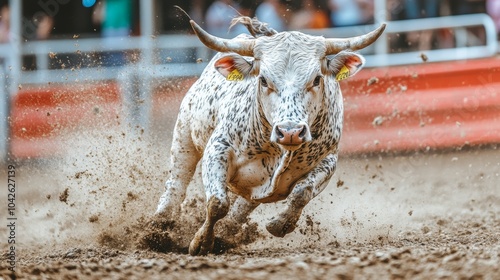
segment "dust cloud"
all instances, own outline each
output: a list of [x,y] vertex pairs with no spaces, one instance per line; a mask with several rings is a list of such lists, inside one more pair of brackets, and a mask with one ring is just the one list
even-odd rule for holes
[[[167,173],[166,149],[159,149],[146,140],[144,135],[129,135],[119,129],[94,131],[83,131],[72,135],[63,143],[68,151],[62,158],[45,159],[18,163],[18,201],[21,214],[19,235],[23,245],[39,246],[48,244],[72,246],[91,243],[104,233],[111,235],[126,235],[126,228],[134,224],[143,217],[153,213]],[[122,244],[125,249],[129,244]]]

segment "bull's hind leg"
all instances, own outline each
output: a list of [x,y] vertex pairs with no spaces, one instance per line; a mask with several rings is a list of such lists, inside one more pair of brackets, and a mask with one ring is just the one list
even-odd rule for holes
[[182,121],[183,119],[182,114],[180,114],[175,127],[172,143],[170,160],[171,162],[171,167],[170,176],[166,183],[166,189],[160,198],[155,215],[170,219],[175,219],[180,211],[180,205],[185,199],[187,187],[189,184],[193,176],[196,169],[196,166],[201,157],[194,145],[187,125]]
[[260,203],[256,202],[252,202],[247,200],[240,196],[237,196],[235,200],[231,204],[229,212],[226,218],[220,222],[217,226],[219,227],[216,231],[224,240],[230,243],[238,243],[238,234],[242,232],[242,226],[248,221],[248,217],[251,213]]
[[324,190],[334,173],[336,168],[337,158],[337,154],[330,154],[324,159],[305,177],[297,182],[287,199],[287,208],[276,217],[273,217],[271,221],[266,225],[266,229],[275,236],[282,237],[294,230],[304,208],[310,201],[313,198]]
[[255,208],[261,204],[259,202],[255,202],[249,201],[244,198],[240,196],[237,196],[236,200],[234,201],[228,216],[231,221],[235,224],[237,225],[241,225],[248,221],[248,217]]

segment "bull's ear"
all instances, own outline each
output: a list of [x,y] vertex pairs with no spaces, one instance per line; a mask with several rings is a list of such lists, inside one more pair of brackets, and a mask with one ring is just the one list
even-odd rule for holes
[[344,51],[339,53],[328,61],[328,70],[335,76],[338,81],[343,80],[355,75],[358,71],[362,69],[365,63],[365,59],[359,54],[347,51]]
[[217,71],[223,75],[227,80],[236,81],[242,80],[250,75],[252,67],[252,64],[241,56],[236,54],[231,54],[222,57],[216,61],[214,65]]

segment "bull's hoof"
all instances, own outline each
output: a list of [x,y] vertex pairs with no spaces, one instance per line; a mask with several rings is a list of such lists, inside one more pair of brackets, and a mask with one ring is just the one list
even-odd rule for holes
[[157,208],[155,212],[155,216],[164,218],[177,219],[181,212],[181,206],[183,199],[177,195],[174,195],[166,191],[161,196],[158,202]]
[[206,255],[212,252],[213,252],[214,244],[214,239],[215,239],[213,235],[203,236],[203,234],[198,231],[193,239],[190,243],[189,248],[189,254],[193,256],[204,255]]
[[296,226],[296,222],[292,222],[288,219],[280,218],[276,218],[272,220],[271,220],[266,226],[267,231],[273,235],[277,237],[283,237],[287,234],[293,232]]
[[157,218],[168,220],[177,220],[181,212],[180,210],[180,206],[176,206],[169,204],[164,204],[160,203],[157,208],[157,209],[153,215]]

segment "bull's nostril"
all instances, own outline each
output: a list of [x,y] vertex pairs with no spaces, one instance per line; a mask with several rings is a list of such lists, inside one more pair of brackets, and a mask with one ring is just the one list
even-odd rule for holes
[[302,129],[299,134],[299,138],[304,138],[306,134],[307,130],[305,126],[303,126]]
[[283,139],[285,137],[283,133],[282,133],[280,128],[278,127],[276,127],[276,132],[279,139]]

